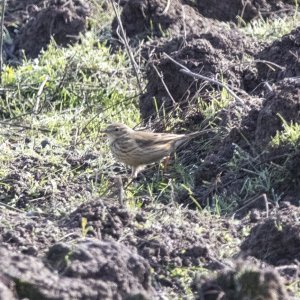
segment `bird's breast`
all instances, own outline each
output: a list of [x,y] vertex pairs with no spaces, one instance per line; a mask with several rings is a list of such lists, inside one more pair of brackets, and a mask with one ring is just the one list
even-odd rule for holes
[[128,139],[117,139],[110,144],[110,147],[113,154],[116,159],[128,165],[132,166],[136,165],[136,160],[133,151],[135,149],[135,145],[132,145]]

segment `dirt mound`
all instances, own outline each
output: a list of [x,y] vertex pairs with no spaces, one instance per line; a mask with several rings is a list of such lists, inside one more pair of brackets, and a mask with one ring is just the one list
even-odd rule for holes
[[[248,142],[254,140],[255,136],[257,118],[262,105],[262,101],[261,99],[248,96],[249,97],[243,97],[244,102],[242,103],[236,101],[232,101],[229,106],[219,112],[216,119],[220,120],[218,125],[226,130],[229,125],[232,129],[228,132],[223,132],[221,139],[217,136],[209,151],[203,159],[195,174],[196,193],[202,198],[203,194],[207,194],[207,189],[201,185],[205,181],[209,182],[214,180],[218,174],[222,174],[221,181],[225,183],[232,180],[232,175],[234,174],[227,173],[228,169],[226,163],[231,160],[238,147],[247,152],[252,152],[252,145]],[[240,185],[236,182],[236,189]],[[232,185],[232,193],[235,189],[233,185]]]
[[285,14],[289,9],[291,13],[295,10],[294,1],[290,0],[291,1],[262,0],[254,1],[247,1],[246,3],[242,0],[227,0],[223,1],[213,0],[199,0],[197,1],[199,12],[206,17],[217,19],[221,21],[229,21],[238,22],[238,17],[241,17],[245,22],[249,22],[251,20],[256,17],[267,17],[277,12],[278,13],[283,10],[285,11]]
[[[84,216],[88,220],[87,227],[92,228],[87,234],[90,236],[99,236],[105,239],[116,239],[137,249],[138,253],[147,260],[154,271],[155,278],[162,286],[166,286],[181,290],[180,282],[173,281],[171,278],[172,269],[195,266],[199,267],[214,260],[224,241],[218,232],[224,230],[231,236],[235,231],[227,221],[215,219],[214,217],[204,216],[195,212],[186,210],[182,212],[166,205],[156,203],[155,205],[145,202],[142,211],[135,213],[131,213],[126,209],[119,206],[108,200],[96,200],[86,204],[81,205],[77,210],[62,220],[61,226],[70,230],[81,227],[81,221]],[[214,228],[213,233],[210,228]],[[162,217],[167,215],[168,218]]]
[[288,207],[280,210],[269,218],[264,220],[251,229],[250,234],[242,244],[241,246],[242,254],[252,256],[265,261],[270,264],[278,266],[279,265],[284,265],[291,264],[296,260],[300,260],[300,254],[299,250],[300,246],[300,228],[299,221],[300,207],[289,206]]
[[133,215],[126,209],[121,207],[116,203],[109,203],[109,201],[104,201],[99,199],[88,203],[85,203],[81,205],[65,219],[63,219],[62,223],[69,228],[76,228],[81,227],[82,218],[86,218],[88,221],[88,225],[95,229],[94,234],[100,233],[102,238],[106,239],[110,239],[112,238],[118,240],[130,226],[133,220]]
[[77,41],[79,34],[85,30],[86,26],[86,18],[90,12],[89,6],[84,2],[80,0],[64,1],[66,0],[49,0],[45,8],[35,7],[28,22],[20,29],[15,41],[15,50],[18,54],[22,50],[24,50],[27,57],[32,58],[37,57],[41,50],[47,47],[50,41],[52,36],[58,45],[66,46],[71,43]]
[[254,299],[275,300],[285,300],[289,298],[279,274],[273,269],[260,270],[253,266],[240,262],[232,269],[226,270],[218,274],[215,279],[206,280],[206,279],[199,277],[194,280],[193,284],[193,288],[196,292],[196,296],[195,299],[199,300],[204,299],[215,300],[219,299],[242,300]]
[[[291,77],[296,77],[300,76],[300,66],[298,61],[300,53],[300,27],[298,27],[290,33],[284,36],[280,39],[275,41],[270,45],[265,48],[260,52],[256,55],[256,59],[262,62],[257,62],[258,76],[261,80],[265,80],[278,81],[284,78]],[[277,65],[273,65],[273,63]],[[279,67],[275,66],[278,65]]]
[[[54,243],[60,238],[66,234],[64,231],[57,227],[55,223],[48,218],[44,218],[36,214],[36,215],[29,213],[27,215],[9,211],[2,211],[2,216],[3,222],[0,227],[0,239],[1,245],[5,245],[6,248],[12,251],[22,252],[22,253],[35,256],[41,251],[45,251],[45,249]],[[5,224],[9,222],[9,226]]]
[[[221,183],[218,192],[221,192],[223,186],[230,186],[223,191],[231,195],[237,193],[240,195],[246,174],[240,169],[245,168],[252,168],[250,164],[258,164],[260,170],[267,168],[272,172],[271,177],[273,189],[279,194],[293,196],[296,201],[299,190],[298,185],[299,149],[295,145],[291,145],[281,142],[277,147],[271,146],[270,142],[277,132],[281,132],[284,128],[284,122],[289,123],[300,123],[299,114],[300,104],[299,100],[300,82],[299,80],[284,79],[272,87],[273,91],[268,94],[265,100],[257,98],[251,97],[242,105],[239,103],[233,102],[217,115],[222,120],[218,125],[226,128],[231,124],[229,133],[225,133],[211,145],[209,153],[204,157],[195,174],[195,191],[199,199],[206,199],[208,193],[206,186],[202,186],[202,182],[214,182],[219,173]],[[230,160],[234,164],[235,152],[238,162],[238,171],[228,169],[228,163]],[[261,149],[265,151],[256,159],[254,159]],[[258,190],[257,193],[263,193],[267,190]],[[248,160],[241,158],[249,156]],[[281,166],[282,170],[276,167],[274,166]],[[273,164],[270,170],[270,163]]]
[[[170,33],[174,36],[181,34],[196,33],[203,31],[208,25],[208,21],[200,15],[190,5],[184,5],[178,0],[171,1],[172,3],[168,0],[128,0],[122,11],[121,16],[122,23],[127,34],[130,37],[138,36],[139,38],[154,37],[159,37],[167,35]],[[115,35],[117,36],[116,30],[118,26],[117,22],[115,19],[112,24],[112,28]]]
[[286,79],[273,86],[273,91],[268,94],[261,110],[259,113],[257,121],[257,126],[255,134],[255,139],[257,147],[263,147],[267,146],[270,141],[277,131],[281,131],[283,128],[283,123],[282,118],[288,123],[293,122],[300,123],[300,117],[299,113],[300,107],[300,79]]
[[[183,247],[187,249],[201,246],[202,252],[198,249],[198,255],[206,257],[208,251],[205,246],[205,242],[193,234],[190,226],[183,227],[179,229],[171,225],[142,229],[133,225],[136,220],[141,224],[147,221],[145,218],[146,214],[142,214],[135,216],[129,213],[127,209],[123,208],[115,204],[110,204],[106,202],[99,200],[82,205],[66,219],[66,224],[72,228],[81,226],[81,221],[83,217],[87,218],[89,226],[95,229],[94,233],[90,232],[91,235],[100,233],[104,239],[117,239],[124,238],[133,246],[137,247],[139,253],[150,261],[151,266],[157,268],[160,263],[165,263],[170,260],[174,253],[181,255],[177,252]],[[181,238],[177,236],[176,240],[180,241],[180,245],[174,244],[173,237],[179,234]],[[187,253],[181,257],[186,257],[187,263],[192,257]],[[152,234],[158,236],[154,240],[149,238]],[[128,229],[132,234],[129,235]],[[127,231],[127,237],[125,237]]]
[[[150,284],[150,270],[146,261],[129,249],[119,243],[113,242],[102,242],[94,240],[84,240],[75,245],[59,244],[54,245],[49,251],[44,264],[41,259],[34,257],[21,254],[12,253],[4,248],[0,248],[0,261],[2,267],[0,273],[7,277],[15,283],[17,293],[20,298],[41,299],[127,299],[138,297],[138,299],[153,299],[153,295],[152,288]],[[59,274],[54,270],[47,267],[45,263],[50,264],[52,268],[57,268],[63,272]]]
[[[204,84],[202,80],[198,80],[180,72],[180,68],[167,58],[163,56],[164,52],[168,54],[176,61],[182,64],[195,73],[199,73],[212,79],[221,78],[237,87],[241,86],[241,76],[243,72],[243,66],[241,63],[245,56],[253,55],[255,44],[252,40],[245,37],[239,32],[235,30],[230,30],[222,32],[217,28],[216,30],[212,27],[209,33],[205,33],[197,35],[191,35],[186,38],[175,38],[170,41],[164,41],[147,45],[149,53],[152,53],[152,57],[153,61],[149,65],[146,75],[149,81],[146,93],[140,97],[140,110],[143,118],[146,119],[156,114],[156,106],[160,109],[163,103],[165,111],[170,110],[174,105],[174,101],[181,104],[186,107],[195,98],[202,97],[207,99],[207,90],[211,92],[211,84]],[[162,74],[164,82],[172,96],[173,100],[170,97],[161,79],[153,65],[157,68],[158,72]],[[156,104],[154,103],[155,98]]]

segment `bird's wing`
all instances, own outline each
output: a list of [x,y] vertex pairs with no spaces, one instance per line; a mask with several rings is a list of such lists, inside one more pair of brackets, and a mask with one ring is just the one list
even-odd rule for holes
[[146,147],[157,146],[177,141],[178,140],[185,138],[185,135],[175,134],[154,133],[148,132],[135,132],[134,137],[135,141],[138,146],[142,148]]

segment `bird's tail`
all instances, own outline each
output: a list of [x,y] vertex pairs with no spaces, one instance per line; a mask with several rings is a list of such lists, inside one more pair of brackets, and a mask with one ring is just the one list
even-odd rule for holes
[[175,148],[179,147],[180,146],[181,146],[189,141],[194,138],[202,134],[209,132],[211,132],[211,130],[207,129],[209,130],[204,130],[191,133],[181,136],[183,137],[179,139],[175,142]]
[[191,139],[202,134],[204,134],[212,131],[210,129],[206,129],[206,130],[199,131],[188,134],[186,136],[187,139]]

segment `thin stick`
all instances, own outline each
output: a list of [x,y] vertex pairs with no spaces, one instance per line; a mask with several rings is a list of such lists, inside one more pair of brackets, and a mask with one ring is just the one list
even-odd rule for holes
[[168,95],[171,99],[172,100],[174,105],[176,105],[177,104],[175,100],[171,94],[163,78],[163,75],[164,74],[160,73],[159,72],[155,65],[153,63],[152,66],[156,72],[162,83]]
[[181,72],[192,77],[202,79],[202,80],[210,82],[219,86],[226,89],[232,96],[242,104],[244,103],[242,99],[235,94],[228,86],[218,81],[202,75],[195,73],[191,71],[186,67],[175,60],[166,53],[163,54],[174,63],[180,67],[181,67],[180,72]]
[[7,209],[15,211],[20,213],[24,213],[26,212],[15,207],[9,205],[2,202],[0,202],[0,206],[2,206],[6,208]]
[[264,201],[266,212],[266,217],[270,216],[269,215],[269,210],[268,201],[267,197],[265,193],[262,194],[258,196],[255,196],[247,200],[242,207],[236,210],[232,216],[232,218],[234,218],[236,214],[240,212],[245,210],[247,208],[256,202],[257,200],[261,199],[265,200]]
[[[0,123],[1,125],[15,127],[25,129],[31,130],[34,129],[30,126],[22,125],[18,124],[14,124],[6,122],[0,121]],[[37,131],[45,132],[49,133],[53,132],[57,132],[55,131],[43,128],[36,128]]]
[[118,24],[121,30],[122,39],[126,50],[131,62],[132,66],[134,70],[135,75],[137,79],[138,86],[141,93],[142,93],[142,87],[139,76],[138,68],[131,50],[127,40],[125,31],[123,27],[122,22],[117,10],[114,0],[110,0],[111,3],[115,14],[117,19]]
[[78,232],[72,232],[70,233],[69,233],[65,235],[64,236],[57,240],[57,242],[60,242],[65,239],[71,236],[74,236],[79,237],[79,236]]
[[273,62],[265,60],[257,59],[255,60],[253,60],[252,63],[262,63],[268,65],[269,67],[272,66],[277,68],[283,71],[286,69],[286,68],[279,65]]
[[3,64],[3,38],[4,24],[4,20],[5,8],[6,0],[2,0],[2,7],[1,16],[0,33],[0,84],[2,84],[2,80]]

